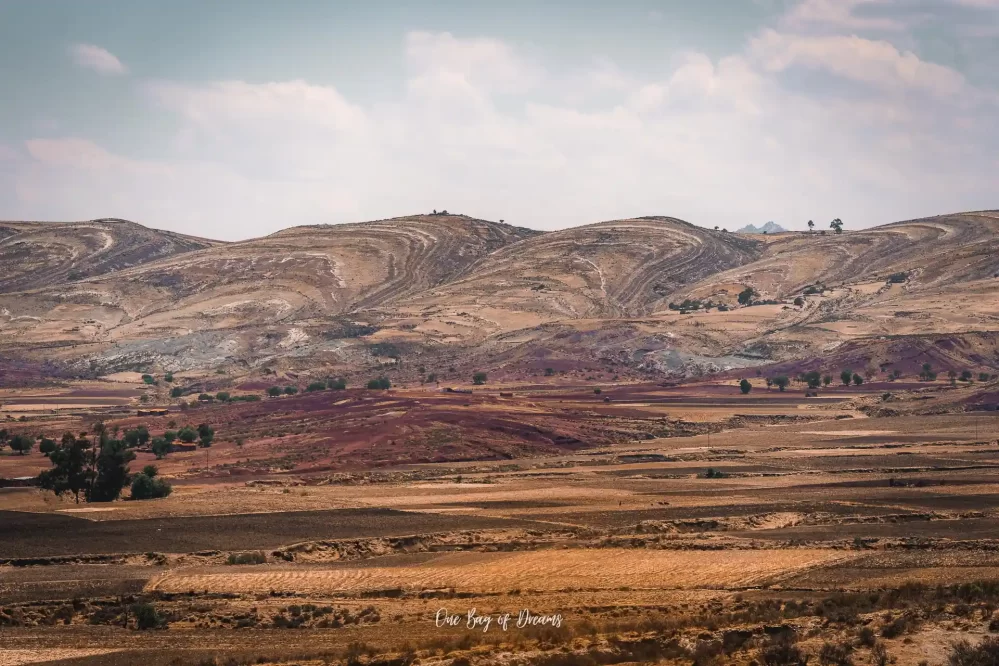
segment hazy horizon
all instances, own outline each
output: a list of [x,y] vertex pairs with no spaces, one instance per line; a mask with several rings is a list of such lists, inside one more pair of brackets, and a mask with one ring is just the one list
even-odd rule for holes
[[849,230],[942,214],[995,208],[999,167],[999,0],[765,0],[725,1],[633,0],[616,4],[512,1],[496,7],[444,2],[330,3],[306,0],[287,8],[266,2],[114,0],[98,4],[0,1],[0,58],[11,64],[0,75],[9,96],[0,110],[0,219],[80,221],[111,216],[166,230],[222,240],[254,238],[293,226],[369,221],[443,209],[542,231],[652,214],[672,216],[700,226],[734,229],[773,221],[790,230],[803,230],[811,218],[820,230],[839,217]]

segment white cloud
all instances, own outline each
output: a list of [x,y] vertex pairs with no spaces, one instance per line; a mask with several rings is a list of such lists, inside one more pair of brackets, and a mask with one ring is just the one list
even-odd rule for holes
[[[586,71],[551,72],[508,43],[486,38],[463,39],[447,33],[412,33],[402,46],[410,76],[393,101],[365,107],[333,87],[300,81],[187,83],[159,82],[143,84],[148,102],[173,114],[179,129],[170,154],[141,160],[119,155],[84,138],[34,139],[13,154],[11,173],[19,198],[11,214],[24,218],[72,219],[115,215],[191,233],[231,239],[258,235],[296,224],[374,219],[441,208],[541,228],[557,228],[629,215],[664,214],[729,228],[773,219],[793,228],[805,220],[841,217],[853,227],[945,211],[993,206],[999,137],[993,123],[995,103],[952,70],[930,63],[887,42],[846,35],[807,35],[763,30],[740,52],[716,59],[697,52],[679,54],[666,74],[651,79],[597,57]],[[831,89],[820,99],[790,85],[781,74],[797,66],[864,85],[845,91]]]
[[964,76],[948,67],[923,61],[912,52],[902,52],[888,42],[866,39],[856,36],[803,36],[779,33],[769,28],[751,41],[750,52],[769,72],[781,72],[796,64],[824,70],[845,78],[890,89],[914,89],[942,97],[952,96],[960,92],[965,85]]
[[126,73],[127,69],[117,57],[105,49],[96,45],[79,43],[72,45],[69,50],[74,63],[78,66],[96,71],[102,74],[117,75]]

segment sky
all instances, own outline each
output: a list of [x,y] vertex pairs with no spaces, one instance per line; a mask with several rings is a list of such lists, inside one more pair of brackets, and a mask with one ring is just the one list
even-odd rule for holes
[[731,229],[772,220],[792,230],[841,218],[847,230],[944,213],[999,208],[999,0],[563,0],[484,2],[397,0],[346,1],[152,0],[0,0],[0,219],[69,221],[115,216],[178,232],[229,240],[251,238],[300,224],[355,222],[442,210],[539,229],[557,229],[641,215],[664,215]]

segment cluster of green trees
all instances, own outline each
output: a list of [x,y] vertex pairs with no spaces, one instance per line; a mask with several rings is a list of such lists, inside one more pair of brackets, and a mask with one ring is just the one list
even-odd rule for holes
[[189,443],[198,442],[199,446],[211,447],[216,432],[210,425],[202,423],[197,426],[186,425],[177,430],[167,430],[161,436],[151,437],[147,426],[141,426],[121,432],[119,427],[109,427],[101,421],[93,426],[91,433],[83,432],[76,435],[70,432],[65,433],[59,442],[43,437],[41,449],[48,457],[53,467],[39,475],[39,485],[60,495],[70,493],[78,504],[81,498],[88,502],[106,502],[118,499],[124,487],[131,484],[131,499],[148,499],[168,496],[172,489],[167,481],[158,477],[157,467],[147,465],[138,476],[130,474],[129,463],[135,459],[133,449],[151,442],[151,450],[159,460],[170,452],[174,440]]
[[[133,480],[128,465],[136,456],[130,449],[128,441],[115,437],[113,432],[101,421],[93,427],[91,438],[85,431],[75,435],[70,432],[65,433],[48,455],[53,467],[39,475],[39,485],[60,495],[70,493],[78,504],[81,498],[88,502],[110,502],[119,498],[124,487]],[[168,493],[169,484],[162,480],[157,486],[158,497]]]

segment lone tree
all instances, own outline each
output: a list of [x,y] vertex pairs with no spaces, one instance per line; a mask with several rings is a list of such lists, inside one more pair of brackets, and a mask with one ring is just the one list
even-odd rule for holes
[[739,384],[742,394],[749,394],[752,389],[752,385],[750,381],[746,379],[742,379]]
[[487,377],[487,373],[479,371],[473,374],[473,383],[476,385],[482,385],[486,383]]
[[819,388],[821,381],[821,374],[817,371],[810,371],[804,375],[804,379],[810,389],[815,389]]
[[9,442],[10,448],[14,451],[24,455],[34,447],[34,438],[23,434],[19,434],[12,437]]
[[748,287],[738,294],[738,301],[740,305],[750,305],[754,297],[758,295],[752,286]]
[[831,221],[830,226],[837,234],[841,234],[842,232],[843,223],[841,219],[837,218]]
[[807,223],[810,232],[812,232],[814,228],[815,224],[814,221],[810,220]]
[[172,449],[171,443],[164,437],[155,437],[152,441],[151,448],[152,452],[156,457],[158,459],[163,459]]
[[852,380],[854,373],[849,369],[844,369],[841,373],[840,377],[842,382],[844,386],[849,386]]

